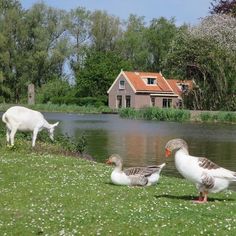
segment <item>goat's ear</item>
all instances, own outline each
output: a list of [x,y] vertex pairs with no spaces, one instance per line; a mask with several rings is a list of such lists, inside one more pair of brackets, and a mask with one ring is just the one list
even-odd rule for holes
[[59,122],[55,122],[57,123],[53,124],[53,128],[54,127],[58,126]]

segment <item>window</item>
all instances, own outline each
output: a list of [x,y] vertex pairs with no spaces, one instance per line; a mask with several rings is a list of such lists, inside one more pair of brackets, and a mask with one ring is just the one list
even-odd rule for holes
[[151,85],[155,84],[155,78],[147,78],[147,84]]
[[122,97],[123,96],[119,95],[117,97],[117,108],[121,108],[122,106]]
[[120,80],[119,83],[119,89],[125,89],[125,81],[124,80]]
[[178,103],[178,108],[183,108],[183,104],[182,100],[179,100]]
[[177,83],[178,88],[182,91],[181,92],[185,93],[189,91],[189,85],[184,83]]
[[131,96],[126,96],[126,107],[130,107],[131,105]]
[[151,97],[151,104],[154,108],[155,104],[155,97]]
[[164,98],[163,101],[163,106],[161,107],[166,108],[171,108],[172,106],[172,99],[168,99]]
[[188,84],[182,84],[181,88],[182,87],[181,89],[183,93],[188,92],[189,88]]

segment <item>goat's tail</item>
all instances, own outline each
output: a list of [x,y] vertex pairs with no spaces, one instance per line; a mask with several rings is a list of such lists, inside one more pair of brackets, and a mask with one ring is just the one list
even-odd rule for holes
[[7,119],[6,114],[5,112],[2,116],[2,121],[5,123],[7,123]]

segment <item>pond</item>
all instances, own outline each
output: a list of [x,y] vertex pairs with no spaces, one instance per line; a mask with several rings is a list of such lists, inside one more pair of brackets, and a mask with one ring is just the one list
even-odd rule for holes
[[166,161],[167,165],[163,170],[163,174],[175,176],[179,176],[174,166],[174,157],[166,159],[164,151],[165,144],[172,138],[182,138],[188,142],[190,154],[197,156],[201,156],[206,157],[223,167],[236,171],[236,125],[230,124],[225,124],[193,123],[187,122],[183,123],[175,122],[164,122],[121,119],[118,115],[98,114],[86,114],[44,113],[47,120],[51,122],[61,121],[56,131],[72,137],[77,138],[84,134],[87,141],[87,153],[93,156],[96,161],[103,162],[113,153],[117,153],[124,158],[124,166],[142,166],[156,164],[160,164]]
[[83,134],[86,138],[88,143],[87,152],[93,156],[99,162],[103,162],[113,153],[118,153],[123,157],[125,166],[140,166],[155,164],[160,164],[167,161],[169,163],[165,169],[167,173],[175,172],[174,163],[174,158],[165,159],[164,150],[165,145],[171,138],[182,138],[186,140],[189,146],[190,153],[193,155],[206,157],[220,165],[236,171],[236,125],[228,124],[191,123],[167,122],[148,121],[123,119],[116,115],[101,114],[97,115],[91,114],[87,115],[75,114],[51,113],[44,113],[46,118],[52,122],[61,121],[57,132],[60,132],[76,138]]

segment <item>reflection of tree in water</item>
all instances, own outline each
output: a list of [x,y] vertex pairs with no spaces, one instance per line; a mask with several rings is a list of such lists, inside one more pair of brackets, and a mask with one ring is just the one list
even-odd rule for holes
[[[108,132],[105,130],[98,129],[100,130],[89,130],[83,131],[85,137],[87,141],[86,151],[91,155],[92,155],[95,160],[99,162],[103,162],[107,159],[109,154],[108,151]],[[80,130],[76,132],[76,137],[79,137],[81,130]]]

